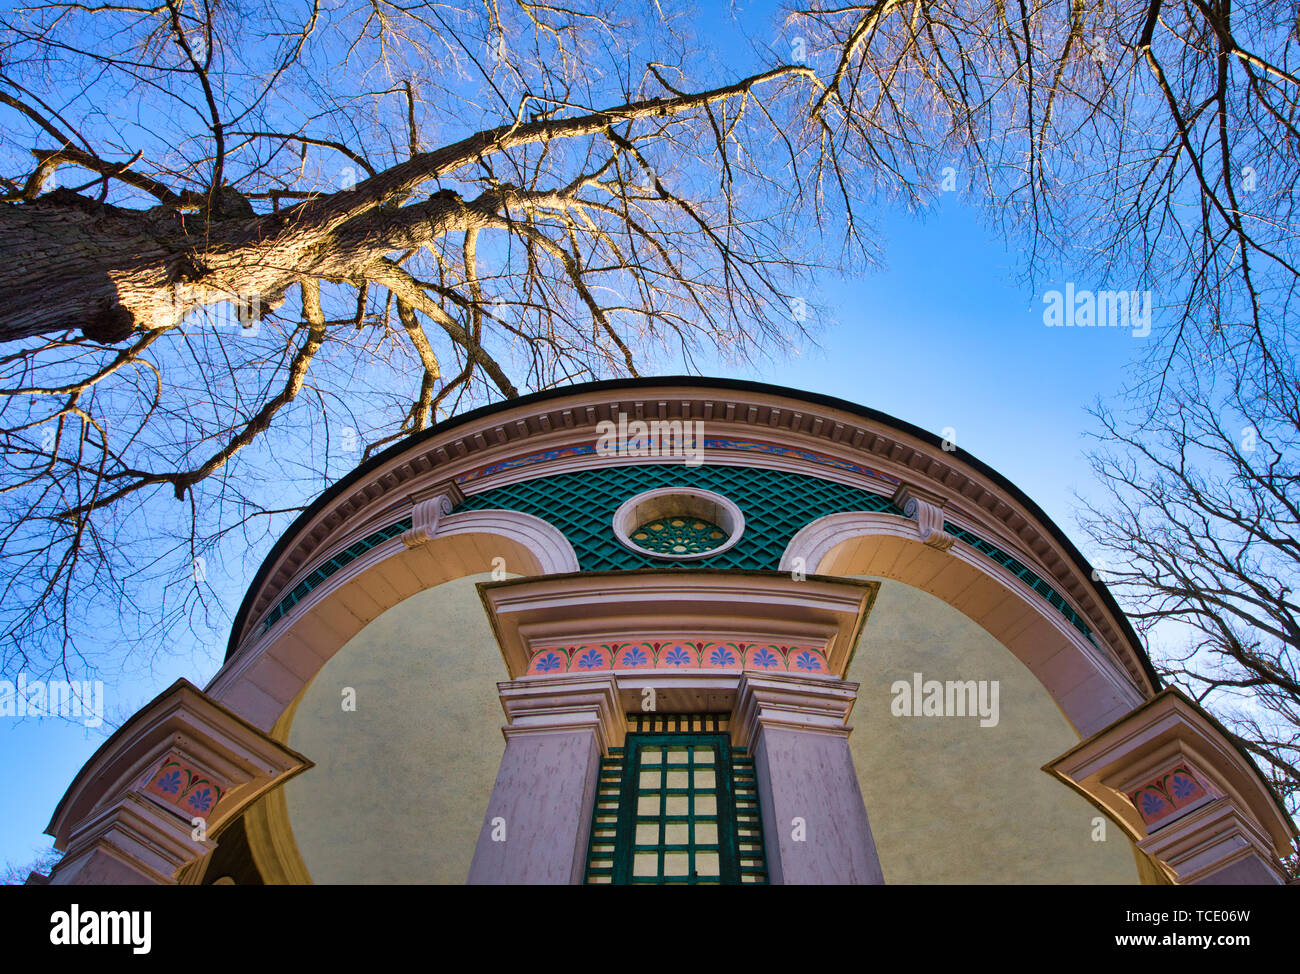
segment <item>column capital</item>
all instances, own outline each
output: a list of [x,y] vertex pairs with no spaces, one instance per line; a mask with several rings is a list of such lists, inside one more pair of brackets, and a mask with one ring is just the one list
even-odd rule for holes
[[627,730],[626,718],[619,698],[617,680],[612,672],[588,674],[570,674],[523,678],[498,683],[501,705],[510,723],[502,729],[507,740],[516,735],[567,732],[588,729],[594,733],[602,754],[608,754],[610,748],[622,746]]
[[208,838],[268,790],[313,764],[213,700],[183,679],[158,696],[114,733],[80,772],[59,805],[47,830],[65,855],[52,874],[52,882],[175,882],[180,871],[215,848]]
[[752,748],[761,730],[770,727],[813,732],[847,738],[851,730],[846,721],[857,698],[858,684],[833,678],[790,674],[762,674],[746,671],[740,677],[732,720],[732,734],[737,745]]
[[470,884],[582,883],[602,754],[622,743],[627,728],[613,672],[604,672],[528,677],[498,683],[501,703],[510,723],[503,728],[506,744],[469,873]]

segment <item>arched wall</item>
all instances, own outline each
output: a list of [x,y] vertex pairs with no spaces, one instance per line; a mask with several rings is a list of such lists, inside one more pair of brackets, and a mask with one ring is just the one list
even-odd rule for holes
[[1118,665],[1069,624],[1055,609],[1004,568],[965,546],[938,547],[922,542],[916,522],[893,515],[867,512],[847,512],[823,517],[808,525],[792,538],[780,565],[788,570],[799,565],[808,573],[848,576],[864,575],[897,580],[933,595],[970,618],[1011,651],[1031,671],[1077,731],[1085,738],[1142,703],[1143,697]]
[[[886,578],[846,677],[860,684],[850,745],[887,883],[1134,883],[1138,878],[1131,847],[1121,831],[1106,822],[1103,841],[1095,841],[1097,812],[1085,799],[1042,774],[1041,765],[1079,740],[1038,679],[980,626],[939,597]],[[491,576],[475,575],[447,582],[402,601],[362,629],[326,663],[298,701],[286,743],[316,759],[316,766],[284,787],[287,822],[303,864],[313,881],[325,883],[464,882],[503,748],[496,682],[508,676],[473,586]],[[927,679],[998,681],[998,724],[982,728],[976,718],[896,716],[894,684],[918,672]],[[344,687],[356,690],[357,711],[348,713],[340,706]]]
[[[495,683],[508,677],[472,582],[503,565],[515,574],[538,575],[577,567],[564,537],[540,519],[511,512],[485,511],[442,518],[414,548],[395,538],[341,569],[300,603],[215,684],[270,729],[298,702],[287,744],[304,753],[324,756],[312,773],[285,789],[276,834],[300,836],[303,867],[319,882],[463,881],[501,751]],[[852,737],[864,797],[886,819],[883,861],[898,882],[975,882],[972,842],[999,849],[1006,879],[1048,883],[1072,869],[1099,882],[1132,882],[1134,863],[1126,845],[1119,861],[1092,848],[1090,806],[1043,775],[1040,765],[1078,742],[1064,713],[1086,736],[1141,700],[1125,676],[1035,593],[980,553],[923,543],[917,520],[886,514],[849,511],[815,520],[793,538],[781,565],[803,556],[803,570],[818,574],[893,579],[897,591],[885,605],[908,602],[919,619],[944,617],[947,629],[960,634],[961,660],[979,659],[990,677],[940,673],[938,679],[997,679],[1026,704],[1007,725],[974,733],[950,721],[923,721],[895,750],[907,760],[883,763],[878,742],[913,730],[907,721],[874,726],[883,716],[873,661],[897,672],[904,658],[889,655],[906,643],[890,633],[913,624],[874,612],[848,678],[878,693],[859,704],[871,723]],[[1005,823],[1016,814],[1014,792],[1051,811],[1033,841],[1011,841]],[[447,666],[466,678],[452,701],[432,681],[431,637],[445,630],[452,641],[437,645],[452,654]],[[392,695],[391,703],[364,717],[339,709],[343,686],[368,689],[358,699]],[[422,800],[385,811],[392,786],[382,779],[430,782]],[[953,796],[975,797],[979,813],[955,825]],[[944,852],[936,861],[919,852],[928,829]],[[461,734],[470,752],[444,747],[447,732]],[[926,637],[906,642],[915,660]],[[901,785],[923,779],[933,787],[908,790]],[[1080,821],[1089,827],[1082,840],[1070,830]],[[431,833],[426,811],[444,824]],[[1051,740],[1044,755],[1026,748]],[[439,729],[439,715],[453,715],[446,729]],[[1051,839],[1059,821],[1072,826]],[[390,850],[414,849],[408,858]]]
[[599,424],[635,419],[696,425],[706,444],[704,462],[779,468],[837,480],[887,498],[901,489],[943,509],[943,515],[1031,567],[1080,612],[1101,643],[1113,652],[1148,697],[1157,687],[1135,637],[1105,589],[1090,581],[1082,557],[1029,499],[974,458],[901,421],[853,404],[797,391],[728,380],[674,377],[583,385],[533,395],[471,412],[402,442],[358,468],[319,498],[291,527],[260,569],[233,627],[229,658],[244,656],[259,639],[258,620],[313,567],[344,546],[419,509],[438,493],[472,494],[543,474],[638,461],[632,457],[602,457],[598,451]]
[[[1078,738],[1038,679],[1004,646],[968,617],[938,597],[898,581],[885,579],[846,676],[861,685],[849,723],[854,727],[849,743],[886,883],[930,883],[1137,883],[1138,874],[1131,844],[1121,830],[1108,820],[1102,827],[1103,841],[1096,841],[1098,812],[1087,800],[1042,773],[1041,765],[1076,744]],[[997,681],[997,724],[982,727],[979,718],[956,716],[903,716],[895,713],[896,682],[912,683],[916,672],[925,680]]]
[[[299,700],[288,735],[291,745],[315,756],[316,766],[285,786],[285,806],[296,849],[312,880],[318,883],[464,883],[504,747],[500,728],[504,720],[495,684],[508,676],[474,586],[492,576],[481,573],[449,581],[411,596],[367,624],[326,662]],[[356,711],[342,710],[344,687],[355,689]]]
[[[988,558],[960,544],[946,556],[929,546],[942,542],[945,517],[1028,565],[1086,618],[1098,644],[1083,643],[1080,635],[1049,611],[1032,612],[1024,633],[992,632],[1043,674],[1047,686],[1075,696],[1058,702],[1084,734],[1123,713],[1155,691],[1138,647],[1126,636],[1126,625],[1081,573],[1079,557],[1027,501],[972,459],[927,441],[921,431],[854,406],[800,393],[722,381],[674,379],[577,387],[474,413],[389,451],[353,473],[305,512],[264,565],[236,621],[228,663],[207,688],[214,697],[262,729],[269,729],[328,656],[380,613],[409,595],[467,572],[490,570],[493,557],[504,557],[508,570],[527,575],[560,571],[574,553],[563,536],[539,519],[507,511],[449,513],[458,497],[540,474],[635,461],[602,457],[592,444],[599,423],[630,416],[703,424],[708,463],[772,466],[837,480],[883,496],[908,489],[926,511],[925,519],[889,518],[929,543],[918,557],[939,565],[940,581],[955,576],[950,563]],[[315,569],[339,552],[406,516],[413,523],[406,537],[389,539],[341,569],[264,633],[260,622]],[[971,599],[999,595],[998,588],[976,585]],[[1080,652],[1062,653],[1058,639],[1075,640]],[[1046,649],[1051,657],[1042,671],[1032,654]],[[1020,611],[1004,598],[1001,609]],[[422,541],[408,552],[403,544]]]

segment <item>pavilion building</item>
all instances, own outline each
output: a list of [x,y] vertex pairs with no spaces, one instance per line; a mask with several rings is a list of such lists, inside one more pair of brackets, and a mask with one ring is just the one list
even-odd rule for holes
[[182,680],[136,714],[105,743],[71,784],[48,829],[64,854],[51,883],[1282,883],[1296,829],[1257,768],[1198,705],[1160,682],[1122,611],[1066,536],[1015,485],[951,444],[887,415],[825,396],[739,381],[675,377],[569,386],[475,410],[398,443],[336,483],[293,523],[261,566],[235,619],[225,663],[204,690]]

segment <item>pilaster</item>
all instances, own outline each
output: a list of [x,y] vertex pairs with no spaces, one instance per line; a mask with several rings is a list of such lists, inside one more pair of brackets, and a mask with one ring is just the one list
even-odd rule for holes
[[1044,770],[1081,792],[1127,831],[1140,850],[1156,858],[1170,879],[1177,883],[1284,883],[1285,877],[1278,860],[1294,849],[1295,828],[1250,760],[1233,745],[1223,727],[1180,692],[1171,687],[1045,766]]
[[829,677],[745,674],[741,678],[732,722],[734,743],[748,748],[754,759],[770,881],[775,884],[881,884],[884,880],[848,744],[850,729],[846,722],[857,695],[858,685]]
[[470,884],[575,884],[582,883],[600,758],[610,747],[621,746],[627,729],[613,673],[607,673],[525,678],[498,684],[502,706],[510,722],[503,729],[506,746],[469,873]]
[[217,845],[208,838],[271,788],[311,766],[311,762],[207,697],[202,691],[182,679],[172,686],[121,727],[86,764],[61,802],[47,831],[55,837],[55,847],[66,853],[50,875],[51,884],[86,884],[175,883],[182,870],[208,855]]

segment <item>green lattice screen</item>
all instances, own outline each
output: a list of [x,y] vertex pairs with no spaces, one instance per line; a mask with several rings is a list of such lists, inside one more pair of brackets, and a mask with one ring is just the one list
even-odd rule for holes
[[[826,514],[854,509],[903,515],[887,498],[850,486],[792,472],[719,465],[691,467],[680,464],[627,464],[558,474],[496,488],[468,498],[457,510],[505,508],[531,514],[554,524],[571,541],[583,571],[623,570],[648,567],[776,569],[788,542],[801,527]],[[718,492],[736,504],[747,519],[742,540],[724,553],[695,560],[675,561],[635,553],[618,542],[612,530],[613,513],[626,499],[642,491],[669,486],[687,486]]]
[[323,581],[364,553],[410,529],[412,521],[408,517],[372,533],[319,565],[273,608],[263,621],[263,632],[267,630],[296,604]]
[[1027,584],[1041,597],[1051,605],[1091,642],[1096,645],[1092,632],[1083,620],[1051,585],[1022,563],[992,544],[946,521],[944,530],[1006,568]]
[[587,883],[676,885],[766,883],[766,873],[753,763],[743,749],[731,747],[728,732],[679,732],[699,723],[699,717],[661,717],[650,733],[629,733],[625,749],[614,749],[602,765],[588,858]]
[[727,533],[716,524],[702,519],[683,515],[684,516],[656,518],[635,528],[630,536],[631,540],[643,548],[660,553],[673,554],[703,553],[719,547],[727,540]]

